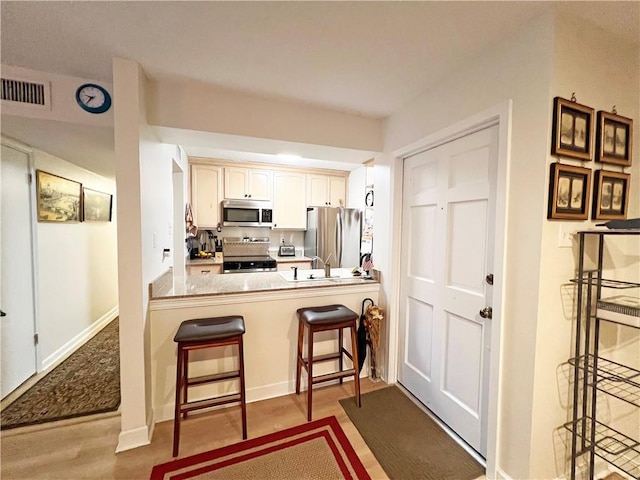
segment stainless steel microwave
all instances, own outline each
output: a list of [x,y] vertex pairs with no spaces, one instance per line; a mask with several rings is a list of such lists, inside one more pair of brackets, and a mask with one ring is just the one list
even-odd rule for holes
[[272,227],[273,215],[272,203],[268,201],[258,200],[227,199],[222,201],[222,210],[223,226]]

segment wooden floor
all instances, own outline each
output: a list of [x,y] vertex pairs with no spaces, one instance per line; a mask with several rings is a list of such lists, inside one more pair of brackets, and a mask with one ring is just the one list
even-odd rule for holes
[[[172,460],[172,420],[156,424],[151,445],[115,454],[120,428],[120,417],[116,414],[89,420],[73,420],[1,432],[1,478],[5,480],[22,479],[148,479],[152,466]],[[194,416],[183,423],[179,458],[241,441],[240,411],[237,406]],[[247,405],[248,436],[252,438],[306,422],[305,394],[285,396],[253,403]],[[342,385],[330,386],[314,390],[313,419],[336,415],[363,464],[374,479],[388,478],[339,404],[339,400],[353,395],[353,382],[346,382]],[[361,383],[363,393],[388,386],[382,382],[374,383],[364,378]]]

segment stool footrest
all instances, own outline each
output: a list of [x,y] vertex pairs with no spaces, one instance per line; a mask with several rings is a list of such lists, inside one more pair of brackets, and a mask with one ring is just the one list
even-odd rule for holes
[[354,369],[348,369],[350,370],[345,370],[331,373],[317,376],[313,376],[312,383],[314,384],[326,382],[332,380],[336,380],[344,377],[357,375],[356,374]]
[[230,371],[216,374],[205,375],[186,379],[187,386],[191,386],[198,385],[226,380],[240,377],[240,371]]
[[[342,352],[337,352],[335,353],[327,354],[315,356],[313,358],[313,363],[323,362],[340,359],[341,353]],[[308,364],[308,358],[303,358],[302,361]]]
[[219,397],[212,399],[205,399],[186,403],[180,406],[180,413],[184,413],[197,410],[216,406],[230,403],[239,402],[241,401],[241,394],[239,393]]

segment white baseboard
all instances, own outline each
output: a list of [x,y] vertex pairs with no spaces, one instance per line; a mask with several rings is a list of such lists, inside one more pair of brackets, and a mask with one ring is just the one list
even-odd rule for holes
[[499,468],[496,468],[496,473],[495,480],[512,480],[512,478]]
[[143,426],[127,431],[123,431],[119,434],[118,443],[115,452],[117,453],[150,444],[151,434],[153,427],[147,426]]
[[74,337],[65,344],[42,361],[38,374],[43,374],[47,373],[62,362],[103,328],[118,316],[119,312],[118,306],[116,306],[83,331]]

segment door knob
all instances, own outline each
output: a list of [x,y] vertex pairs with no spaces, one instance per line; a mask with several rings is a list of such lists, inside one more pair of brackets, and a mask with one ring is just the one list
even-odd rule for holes
[[2,317],[6,316],[6,313],[4,311],[0,310],[0,317]]
[[492,308],[490,307],[485,307],[479,311],[480,316],[483,318],[487,318],[491,319],[492,317]]

